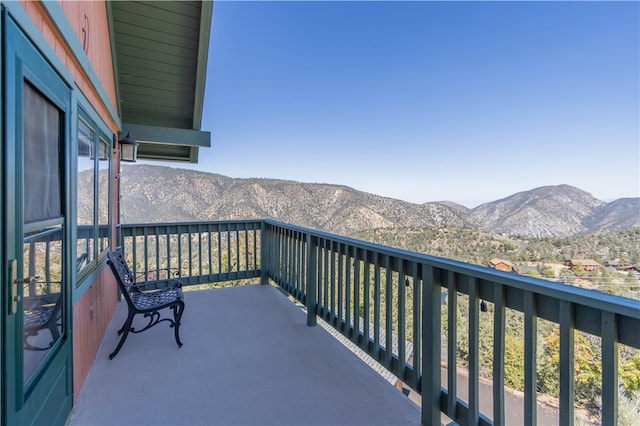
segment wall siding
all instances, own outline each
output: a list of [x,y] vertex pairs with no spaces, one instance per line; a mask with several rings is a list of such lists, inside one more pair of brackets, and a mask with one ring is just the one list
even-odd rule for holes
[[103,268],[100,275],[93,284],[73,306],[73,331],[74,387],[74,399],[78,396],[91,367],[117,304],[117,290],[110,268]]
[[[73,29],[82,46],[85,30],[87,34],[85,53],[107,96],[114,110],[118,111],[113,64],[111,54],[111,43],[109,33],[105,1],[73,2],[61,2],[62,9],[70,25]],[[22,0],[21,4],[32,20],[69,71],[73,76],[77,87],[87,99],[102,119],[115,134],[119,131],[118,126],[112,119],[107,107],[88,77],[86,72],[77,61],[61,35],[57,32],[57,28],[39,2]]]

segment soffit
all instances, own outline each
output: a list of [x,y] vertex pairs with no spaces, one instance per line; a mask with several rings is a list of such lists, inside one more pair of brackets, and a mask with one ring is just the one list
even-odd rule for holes
[[[140,126],[192,130],[200,130],[212,9],[212,2],[186,1],[110,1],[110,9],[115,61],[120,116],[123,123],[123,134],[127,132],[126,123]],[[155,159],[160,158],[177,161],[197,161],[197,149],[203,146],[201,139],[198,143],[162,140],[161,132],[150,132],[146,135],[137,135],[132,132],[131,136],[139,141],[139,158]],[[175,145],[175,158],[167,155],[167,145]],[[154,134],[155,140],[149,140],[148,134]],[[158,156],[153,155],[155,150],[161,151]]]

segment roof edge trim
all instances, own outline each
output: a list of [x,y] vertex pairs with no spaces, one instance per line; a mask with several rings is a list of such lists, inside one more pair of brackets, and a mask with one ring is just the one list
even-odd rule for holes
[[150,126],[128,123],[122,123],[122,132],[126,133],[130,132],[132,137],[139,142],[197,147],[208,148],[211,146],[211,133],[206,131]]
[[201,2],[201,12],[199,38],[196,78],[195,98],[194,102],[193,129],[200,129],[202,120],[206,79],[209,46],[211,30],[213,7],[214,0],[205,0]]

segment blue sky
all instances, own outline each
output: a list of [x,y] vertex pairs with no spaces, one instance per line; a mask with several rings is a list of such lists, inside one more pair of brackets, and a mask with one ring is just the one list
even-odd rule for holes
[[471,207],[541,186],[569,183],[603,200],[640,196],[640,46],[640,11],[638,2],[281,2],[216,1],[214,7],[202,129],[212,131],[212,148],[200,150],[199,164],[190,168],[236,177],[261,177],[347,185],[360,190],[418,203],[449,200]]

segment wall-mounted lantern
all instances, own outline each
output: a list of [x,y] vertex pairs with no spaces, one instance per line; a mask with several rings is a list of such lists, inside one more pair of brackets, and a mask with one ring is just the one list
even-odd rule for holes
[[137,142],[132,138],[128,132],[126,136],[118,141],[120,145],[120,160],[124,162],[136,162],[137,158]]

